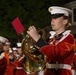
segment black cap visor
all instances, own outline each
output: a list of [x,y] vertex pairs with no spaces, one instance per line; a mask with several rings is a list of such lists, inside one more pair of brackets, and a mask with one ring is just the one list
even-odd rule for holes
[[55,19],[66,15],[63,14],[51,14],[51,19]]

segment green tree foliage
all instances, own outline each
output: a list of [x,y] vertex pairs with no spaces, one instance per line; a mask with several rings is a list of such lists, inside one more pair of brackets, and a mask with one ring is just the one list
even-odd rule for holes
[[51,0],[51,4],[52,3],[51,5],[57,5],[60,6],[58,5],[63,6],[64,6],[64,4],[74,1],[76,1],[76,0]]
[[3,36],[10,38],[13,38],[18,37],[18,36],[11,23],[17,16],[19,17],[21,21],[25,28],[25,33],[27,29],[30,25],[34,25],[34,26],[42,28],[47,26],[50,25],[50,21],[48,20],[51,19],[47,17],[49,16],[48,8],[51,4],[51,1],[49,0],[48,1],[46,0],[41,1],[43,0],[0,0],[0,35]]

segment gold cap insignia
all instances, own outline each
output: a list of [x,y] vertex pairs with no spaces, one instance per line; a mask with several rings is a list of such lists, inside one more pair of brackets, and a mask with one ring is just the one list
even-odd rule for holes
[[50,12],[51,11],[54,9],[50,8]]

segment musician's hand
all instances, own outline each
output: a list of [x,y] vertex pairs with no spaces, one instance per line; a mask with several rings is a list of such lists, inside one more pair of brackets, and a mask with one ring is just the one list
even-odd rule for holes
[[28,29],[27,33],[37,42],[38,41],[40,37],[35,27],[34,26],[30,26]]

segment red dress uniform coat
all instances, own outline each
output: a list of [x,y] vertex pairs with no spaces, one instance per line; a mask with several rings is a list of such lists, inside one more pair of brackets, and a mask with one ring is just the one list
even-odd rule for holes
[[24,56],[21,56],[19,59],[12,63],[10,65],[8,68],[7,74],[10,75],[26,75],[26,74],[23,69],[22,67],[23,61]]
[[73,59],[72,71],[72,75],[76,75],[76,40],[75,43],[75,51]]
[[7,61],[4,55],[4,52],[0,54],[0,75],[4,75],[5,72],[7,67]]
[[73,63],[72,70],[72,75],[76,75],[76,53],[74,53]]
[[[49,45],[47,45],[43,44],[46,46],[40,45],[39,44],[40,42],[41,44],[40,39],[38,41],[36,45],[41,47],[40,50],[40,52],[44,54],[46,57],[46,62],[50,64],[46,67],[46,69],[44,75],[72,75],[71,70],[71,65],[74,54],[74,36],[73,38],[72,34],[70,34],[70,31],[64,31],[66,32],[62,33],[62,35],[59,40],[56,40],[53,36],[50,42],[49,41]],[[50,65],[51,64],[53,65]],[[55,68],[56,67],[58,68]]]
[[8,75],[7,72],[8,67],[10,64],[10,62],[9,57],[7,52],[4,52],[5,57],[7,61],[7,66],[6,71],[4,75]]

